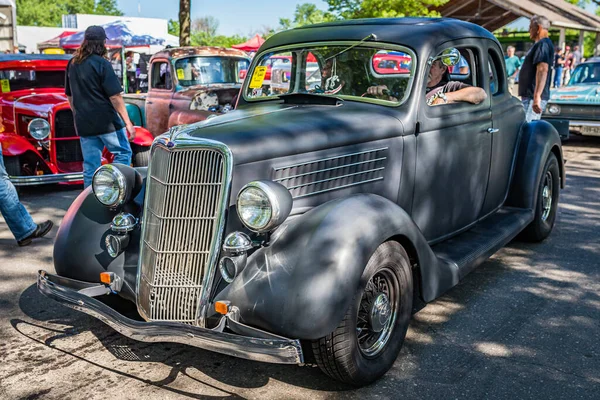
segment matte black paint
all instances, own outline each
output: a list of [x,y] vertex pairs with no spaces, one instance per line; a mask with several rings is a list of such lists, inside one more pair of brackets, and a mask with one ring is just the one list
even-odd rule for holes
[[[399,239],[409,246],[419,271],[422,298],[429,302],[457,284],[460,278],[513,237],[530,220],[542,168],[550,150],[557,154],[564,186],[564,172],[559,135],[547,122],[523,124],[524,114],[518,102],[507,93],[504,80],[499,93],[479,105],[455,104],[449,113],[442,107],[427,108],[424,98],[427,57],[453,45],[472,46],[486,62],[489,50],[501,52],[500,46],[491,33],[475,25],[451,20],[417,19],[336,22],[276,34],[263,45],[264,50],[292,43],[362,39],[374,32],[380,42],[411,44],[417,55],[418,67],[412,94],[404,106],[392,107],[347,101],[337,105],[303,105],[283,104],[283,100],[249,103],[240,97],[239,109],[220,117],[184,127],[176,140],[184,142],[204,138],[222,142],[231,149],[235,163],[226,231],[243,230],[234,207],[238,190],[251,180],[273,179],[275,168],[353,152],[387,147],[384,180],[294,200],[292,217],[272,234],[269,245],[251,253],[246,268],[228,287],[216,279],[216,299],[226,299],[240,309],[244,323],[294,338],[315,339],[332,332],[342,318],[371,254],[384,240]],[[54,264],[59,275],[94,282],[103,269],[123,273],[129,286],[124,296],[132,298],[137,266],[139,231],[126,252],[112,261],[104,258],[103,238],[115,213],[101,206],[87,190],[75,201],[58,233]],[[488,73],[477,71],[483,87],[489,87]],[[141,207],[143,191],[127,207]],[[460,251],[456,255],[446,247],[452,242]],[[477,231],[487,239],[468,239]],[[494,135],[486,129],[497,126],[502,130]],[[502,80],[506,74],[501,64]]]
[[257,251],[250,256],[246,267],[238,278],[223,291],[216,296],[216,300],[225,299],[230,301],[240,309],[243,322],[266,329],[281,335],[305,339],[314,339],[324,336],[332,331],[342,318],[359,283],[359,279],[370,256],[381,243],[395,236],[405,236],[418,251],[420,262],[436,268],[436,276],[432,276],[430,269],[422,269],[423,286],[427,293],[439,291],[439,280],[457,282],[458,271],[450,271],[450,264],[440,265],[410,216],[395,204],[385,198],[371,194],[358,194],[328,202],[294,219],[280,227],[272,237],[270,245]]

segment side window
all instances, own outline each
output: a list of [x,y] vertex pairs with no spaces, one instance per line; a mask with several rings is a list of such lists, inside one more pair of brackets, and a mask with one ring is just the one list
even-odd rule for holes
[[171,72],[168,62],[164,61],[165,62],[156,62],[152,64],[152,88],[159,89],[167,90],[171,90],[172,86]]
[[[449,103],[465,102],[472,102],[469,97],[465,100],[448,99],[447,93],[460,91],[471,86],[482,86],[483,81],[478,75],[480,60],[478,50],[474,48],[458,47],[452,50],[458,50],[460,57],[455,65],[448,66],[443,63],[446,58],[440,58],[443,53],[435,57],[436,59],[432,63],[428,73],[428,79],[426,93],[426,102],[429,106],[446,105],[448,101]],[[451,62],[450,58],[445,62]]]
[[489,76],[489,91],[493,97],[495,94],[502,94],[504,91],[504,84],[505,80],[502,65],[503,61],[497,52],[491,49],[488,52],[488,62],[487,69]]

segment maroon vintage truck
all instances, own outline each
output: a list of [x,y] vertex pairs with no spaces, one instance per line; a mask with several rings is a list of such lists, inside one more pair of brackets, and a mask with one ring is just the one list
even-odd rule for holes
[[[0,56],[0,111],[2,118],[0,126],[0,143],[7,172],[15,186],[23,186],[54,183],[82,183],[83,160],[79,138],[75,131],[73,116],[64,91],[65,73],[66,67],[71,56],[63,55],[42,55],[9,54]],[[147,165],[147,156],[154,137],[144,128],[136,127],[136,138],[132,144],[134,155],[134,165],[139,166]],[[105,151],[103,163],[112,161],[112,155]]]
[[177,48],[169,48],[157,53],[151,58],[148,70],[148,93],[140,94],[128,94],[124,96],[130,118],[135,125],[144,126],[155,136],[163,133],[173,126],[201,121],[212,115],[220,115],[234,108],[243,78],[239,71],[247,70],[250,60],[244,51],[220,47],[181,47]]

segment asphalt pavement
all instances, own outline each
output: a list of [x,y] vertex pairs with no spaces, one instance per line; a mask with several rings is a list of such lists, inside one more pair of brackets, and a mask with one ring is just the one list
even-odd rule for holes
[[[567,161],[567,188],[561,192],[558,220],[551,237],[541,244],[512,243],[475,270],[456,287],[415,314],[399,358],[385,377],[369,387],[355,389],[330,380],[315,367],[281,366],[237,359],[182,345],[141,343],[123,337],[96,319],[61,306],[39,294],[35,286],[36,272],[40,269],[52,270],[52,244],[57,228],[48,236],[25,248],[18,248],[4,221],[0,218],[0,399],[166,399],[189,398],[316,399],[331,398],[433,399],[600,399],[600,138],[574,138],[563,147]],[[27,189],[21,199],[37,221],[52,218],[58,224],[79,189],[54,187]]]

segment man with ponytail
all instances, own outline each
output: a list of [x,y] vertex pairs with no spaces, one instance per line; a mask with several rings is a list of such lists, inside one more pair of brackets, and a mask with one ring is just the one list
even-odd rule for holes
[[86,188],[91,185],[93,175],[96,169],[101,166],[101,157],[104,146],[114,155],[114,163],[130,165],[132,153],[128,140],[133,140],[135,136],[135,130],[129,118],[122,96],[122,87],[109,62],[106,58],[107,50],[105,44],[107,35],[101,26],[91,26],[86,29],[83,43],[69,63],[66,73],[65,91],[74,115],[75,127],[80,140],[84,160],[83,165],[84,184]]

